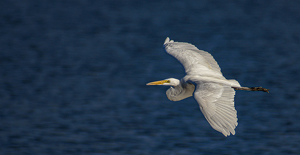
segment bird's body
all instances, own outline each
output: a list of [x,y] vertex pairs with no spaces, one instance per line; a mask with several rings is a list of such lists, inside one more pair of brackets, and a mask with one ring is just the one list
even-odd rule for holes
[[165,41],[164,45],[166,52],[173,56],[178,60],[179,60],[184,67],[187,75],[180,80],[171,78],[146,84],[149,85],[163,85],[172,86],[167,90],[166,94],[169,100],[174,101],[178,101],[194,95],[195,98],[203,114],[211,126],[216,130],[222,133],[226,136],[230,136],[230,133],[234,135],[237,124],[237,113],[234,106],[234,100],[235,90],[269,91],[268,89],[257,87],[247,88],[249,87],[241,87],[237,80],[227,80],[223,75],[219,66],[212,56],[207,52],[200,50],[192,44],[181,42],[175,42],[167,38]]

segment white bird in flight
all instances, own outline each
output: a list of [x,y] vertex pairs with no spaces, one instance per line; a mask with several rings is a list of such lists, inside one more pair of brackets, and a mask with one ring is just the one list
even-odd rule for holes
[[260,91],[269,92],[268,89],[260,87],[241,87],[238,81],[231,79],[227,80],[222,74],[219,66],[212,56],[212,55],[207,52],[198,49],[198,48],[191,44],[183,42],[175,42],[167,37],[164,43],[165,51],[180,61],[180,63],[185,67],[186,76],[180,80],[173,78],[169,78],[164,80],[147,83],[147,85],[160,85],[171,86],[166,92],[168,99],[172,101],[178,101],[189,97],[194,96],[199,105],[200,109],[212,128],[222,133],[224,136],[235,135],[235,129],[238,124],[237,119],[237,112],[234,106],[234,100],[235,90],[241,90]]

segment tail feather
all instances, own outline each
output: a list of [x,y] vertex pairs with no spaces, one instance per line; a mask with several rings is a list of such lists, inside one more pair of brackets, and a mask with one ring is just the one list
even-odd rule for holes
[[229,81],[233,84],[230,86],[235,87],[241,87],[241,86],[237,80],[233,79],[229,79]]

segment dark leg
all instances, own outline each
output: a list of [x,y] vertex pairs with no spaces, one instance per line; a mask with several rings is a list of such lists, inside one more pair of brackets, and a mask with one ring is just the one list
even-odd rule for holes
[[260,87],[232,87],[233,89],[237,90],[241,90],[256,91],[261,91],[269,93],[269,89],[264,88]]

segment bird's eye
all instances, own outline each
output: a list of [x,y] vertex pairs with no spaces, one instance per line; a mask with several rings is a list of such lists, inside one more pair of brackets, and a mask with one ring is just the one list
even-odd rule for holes
[[170,83],[170,80],[166,80],[166,83]]

